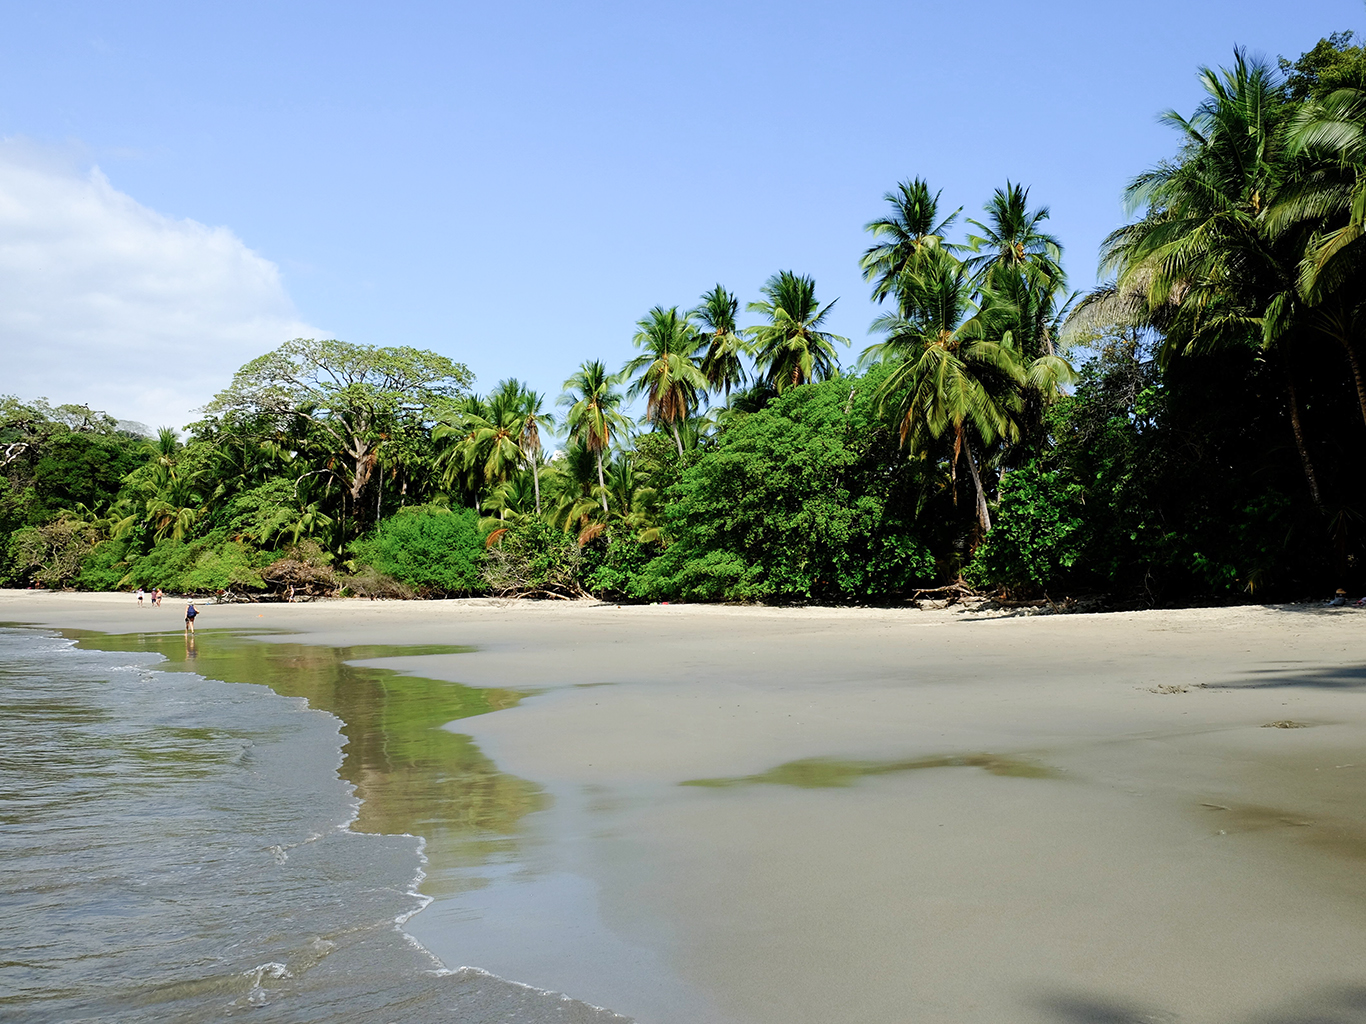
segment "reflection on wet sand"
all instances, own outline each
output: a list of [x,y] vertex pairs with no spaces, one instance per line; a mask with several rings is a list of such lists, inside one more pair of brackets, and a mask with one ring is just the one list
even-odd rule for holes
[[445,723],[514,706],[525,695],[515,690],[482,689],[350,663],[375,659],[458,653],[468,649],[449,645],[336,647],[259,641],[242,632],[203,630],[193,639],[177,633],[101,634],[70,631],[82,647],[99,650],[156,652],[168,660],[157,669],[190,671],[221,681],[264,684],[282,695],[305,698],[311,706],[338,716],[347,741],[339,775],[354,786],[362,803],[352,828],[356,831],[424,836],[429,863],[422,890],[435,897],[482,885],[467,869],[513,855],[524,816],[545,806],[548,798],[533,783],[499,771],[468,737],[441,728]]
[[686,780],[680,785],[719,788],[750,784],[768,784],[793,786],[801,788],[824,788],[848,786],[864,777],[927,769],[955,767],[976,767],[998,776],[1034,778],[1058,778],[1061,774],[1057,770],[1035,762],[989,754],[968,754],[885,761],[862,761],[827,758],[810,758],[785,763],[756,775]]

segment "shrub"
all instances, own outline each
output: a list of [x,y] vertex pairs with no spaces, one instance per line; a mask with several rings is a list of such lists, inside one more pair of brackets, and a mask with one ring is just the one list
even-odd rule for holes
[[713,600],[854,600],[892,596],[929,582],[935,574],[934,560],[915,529],[916,471],[900,452],[896,438],[876,413],[874,393],[883,371],[877,369],[866,378],[843,378],[797,387],[724,430],[715,446],[702,452],[670,491],[664,530],[671,544],[631,581],[636,596]]
[[27,527],[16,532],[12,538],[13,560],[20,578],[36,580],[49,587],[60,588],[72,584],[80,574],[83,563],[99,542],[99,533],[92,525],[76,519],[62,516],[40,527]]
[[595,595],[606,599],[619,600],[631,598],[635,591],[635,582],[649,563],[661,550],[658,543],[642,543],[633,535],[613,537],[605,546],[596,543],[582,552],[583,563],[580,571],[584,587]]
[[145,554],[135,560],[120,585],[148,588],[160,587],[167,591],[191,593],[210,593],[222,590],[261,590],[266,587],[258,569],[272,557],[243,542],[227,539],[225,531],[219,530],[191,542],[166,539],[158,542]]
[[491,591],[501,596],[580,596],[585,593],[579,581],[582,554],[573,536],[538,519],[528,519],[491,535],[494,542],[488,549],[484,570],[484,579]]
[[1058,471],[1045,471],[1033,463],[1008,474],[1000,485],[1000,501],[992,528],[963,574],[975,586],[1000,586],[1017,591],[1045,590],[1063,581],[1081,556],[1085,531],[1083,486],[1068,480]]
[[421,505],[403,509],[381,521],[372,534],[354,545],[356,564],[372,566],[378,572],[419,591],[449,593],[472,593],[483,589],[481,570],[484,548],[479,531],[477,514],[471,509],[457,510],[431,505]]

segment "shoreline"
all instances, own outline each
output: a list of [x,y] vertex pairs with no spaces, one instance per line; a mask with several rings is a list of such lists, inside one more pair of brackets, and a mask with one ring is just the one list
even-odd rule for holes
[[[1258,606],[1039,616],[993,616],[907,610],[336,601],[291,605],[206,605],[200,627],[270,630],[263,644],[468,644],[470,653],[382,658],[383,667],[472,686],[531,691],[518,705],[449,724],[503,771],[548,791],[552,805],[529,813],[520,850],[473,895],[441,897],[408,924],[418,940],[447,963],[449,950],[483,940],[485,953],[456,960],[663,1024],[689,1019],[680,1002],[695,996],[707,1019],[758,1024],[896,1015],[931,1021],[1075,1021],[1082,1011],[1174,1015],[1194,1021],[1250,1021],[1266,1007],[1327,1007],[1355,984],[1366,955],[1366,701],[1366,642],[1352,609]],[[141,608],[122,595],[71,596],[0,592],[0,619],[114,632],[178,626],[178,615]],[[644,989],[668,982],[666,1006]],[[732,783],[718,788],[680,785],[708,778]],[[1015,762],[1048,770],[1011,774]]]

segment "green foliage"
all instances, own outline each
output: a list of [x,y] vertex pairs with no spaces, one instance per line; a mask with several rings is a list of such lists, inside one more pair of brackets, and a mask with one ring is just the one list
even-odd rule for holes
[[1033,463],[1007,475],[1001,484],[995,524],[964,573],[968,582],[981,586],[1001,586],[1020,591],[1046,590],[1068,580],[1068,572],[1080,558],[1086,525],[1083,487],[1057,471],[1047,471]]
[[1366,47],[1351,45],[1355,34],[1351,31],[1343,31],[1319,40],[1314,47],[1292,62],[1283,57],[1278,60],[1280,71],[1286,75],[1285,93],[1293,101],[1302,101],[1312,98],[1320,99],[1339,89],[1366,89]]
[[78,503],[90,506],[112,502],[118,493],[122,478],[145,460],[145,442],[125,435],[104,435],[89,433],[64,432],[48,441],[33,470],[33,487],[45,506],[53,510],[74,508]]
[[[259,569],[274,557],[246,543],[228,538],[226,531],[218,530],[191,542],[167,538],[157,543],[145,554],[131,561],[131,567],[119,584],[125,587],[161,588],[172,593],[212,593],[222,590],[262,590],[266,586]],[[97,560],[90,566],[93,573],[101,570]]]
[[484,568],[484,578],[490,590],[498,595],[551,596],[580,596],[584,592],[580,582],[581,552],[573,537],[541,520],[527,519],[491,535],[492,544],[487,552]]
[[131,569],[129,544],[125,539],[103,541],[94,547],[82,562],[75,585],[78,589],[90,591],[109,591],[118,590]]
[[916,498],[913,468],[898,456],[896,440],[877,417],[874,395],[882,370],[864,379],[839,379],[788,390],[767,409],[748,415],[720,434],[716,447],[704,451],[671,491],[664,527],[671,544],[638,578],[633,588],[638,596],[703,600],[842,600],[895,595],[931,579],[934,559],[916,536],[913,518]]
[[48,588],[59,588],[69,586],[80,573],[82,563],[98,542],[99,534],[93,526],[73,517],[61,516],[41,526],[24,528],[14,534],[11,541],[12,556],[17,576],[21,579],[31,580]]
[[477,512],[469,509],[455,510],[430,504],[406,508],[380,522],[372,534],[354,545],[356,561],[415,589],[445,594],[478,592],[483,589],[481,575],[484,547],[479,533]]
[[585,588],[595,595],[608,600],[630,599],[636,591],[636,580],[641,577],[649,563],[660,551],[660,544],[653,542],[643,543],[636,536],[629,534],[624,536],[615,536],[605,545],[600,541],[584,549],[580,574]]

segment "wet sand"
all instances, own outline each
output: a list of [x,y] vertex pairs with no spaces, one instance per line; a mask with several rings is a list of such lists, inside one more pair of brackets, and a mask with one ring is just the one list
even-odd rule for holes
[[[290,630],[289,643],[474,645],[477,651],[384,660],[383,666],[476,686],[536,691],[517,706],[452,723],[503,771],[537,784],[550,798],[526,819],[516,858],[482,868],[481,884],[437,900],[408,927],[451,966],[467,964],[663,1024],[703,1021],[767,1024],[867,1020],[954,1022],[1366,1022],[1366,612],[1317,608],[1244,608],[1000,619],[945,612],[462,602],[324,604],[203,606],[199,627]],[[138,609],[129,595],[55,595],[0,591],[0,620],[119,632],[180,626],[182,605]]]

